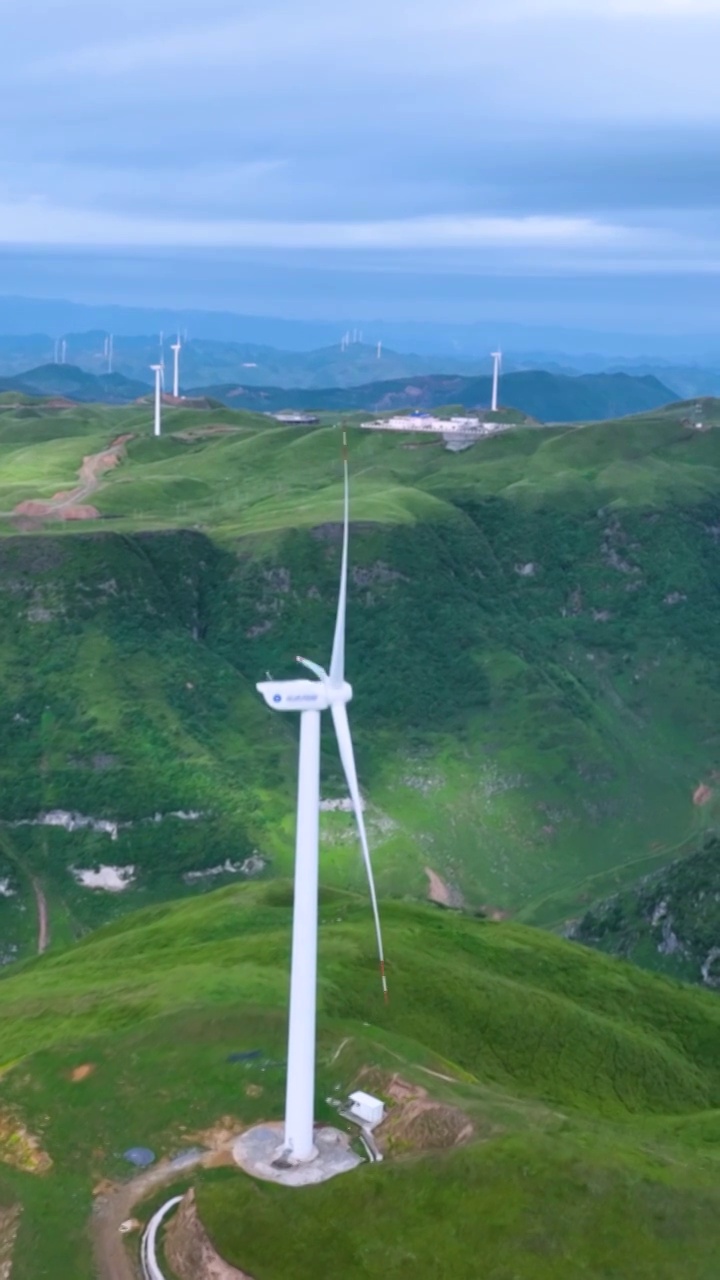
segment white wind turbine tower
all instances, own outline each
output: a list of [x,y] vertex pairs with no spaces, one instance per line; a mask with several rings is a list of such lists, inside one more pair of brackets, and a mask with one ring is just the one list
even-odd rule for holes
[[376,895],[346,707],[353,693],[344,676],[345,622],[347,591],[349,524],[348,454],[344,447],[344,526],[338,607],[329,673],[304,657],[296,660],[318,678],[263,682],[256,686],[273,710],[301,713],[300,733],[292,953],[285,1123],[281,1158],[291,1164],[310,1162],[317,1154],[313,1139],[316,1015],[321,712],[331,710],[339,751],[356,819],[373,912],[383,990],[387,999],[383,944]]
[[179,399],[179,358],[182,345],[179,333],[175,343],[170,345],[173,353],[173,398]]
[[492,401],[491,406],[492,412],[497,412],[498,408],[499,380],[502,361],[502,353],[498,351],[492,353],[493,363],[493,372]]
[[155,376],[154,407],[154,436],[159,437],[161,433],[162,390],[164,378],[164,367],[163,363],[159,363],[150,366]]

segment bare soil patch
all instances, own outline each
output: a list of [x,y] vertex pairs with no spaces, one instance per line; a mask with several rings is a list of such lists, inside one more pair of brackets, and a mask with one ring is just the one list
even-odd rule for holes
[[99,488],[101,476],[118,465],[124,455],[127,442],[133,438],[132,434],[126,434],[116,438],[108,448],[96,454],[85,456],[78,472],[78,485],[70,491],[58,491],[50,500],[30,499],[17,504],[12,513],[21,528],[27,529],[29,521],[41,522],[49,519],[72,520],[99,519],[100,515],[97,509],[84,500]]
[[170,1220],[165,1237],[166,1256],[174,1274],[181,1280],[253,1280],[248,1274],[238,1270],[223,1260],[214,1248],[197,1213],[195,1192],[191,1189],[185,1196],[177,1212]]
[[43,1149],[39,1138],[31,1134],[17,1115],[10,1111],[0,1111],[0,1161],[24,1172],[41,1174],[50,1169],[52,1161],[48,1153]]
[[389,1155],[451,1148],[468,1142],[475,1134],[475,1126],[469,1116],[459,1108],[432,1099],[427,1090],[402,1078],[399,1074],[388,1074],[376,1069],[369,1069],[361,1073],[362,1085],[387,1100],[389,1104],[385,1120],[373,1133],[378,1146],[383,1153]]
[[95,1064],[86,1063],[78,1066],[71,1071],[69,1077],[72,1082],[80,1082],[88,1078],[95,1070]]
[[430,867],[425,867],[425,873],[428,879],[428,899],[435,904],[451,908],[461,908],[464,904],[463,896],[457,889],[450,886]]

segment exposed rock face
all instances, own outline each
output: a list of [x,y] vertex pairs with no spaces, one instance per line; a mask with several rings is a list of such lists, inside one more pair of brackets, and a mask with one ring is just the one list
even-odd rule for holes
[[197,1214],[195,1193],[192,1188],[184,1198],[178,1211],[171,1220],[166,1235],[165,1248],[167,1259],[174,1273],[182,1280],[253,1280],[249,1276],[226,1263],[216,1252]]

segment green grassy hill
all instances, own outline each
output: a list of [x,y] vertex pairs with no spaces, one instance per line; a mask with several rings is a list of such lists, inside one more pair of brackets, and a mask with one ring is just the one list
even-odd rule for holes
[[30,369],[14,376],[0,378],[0,390],[34,396],[63,396],[75,401],[86,402],[102,401],[111,404],[124,404],[152,392],[147,378],[141,381],[131,379],[118,372],[97,374],[85,371],[74,365],[49,364]]
[[[402,903],[383,906],[391,1001],[381,1003],[369,909],[358,896],[325,889],[321,903],[317,1116],[325,1120],[335,1115],[324,1099],[348,1091],[367,1068],[381,1089],[394,1073],[472,1127],[468,1145],[442,1147],[441,1128],[399,1138],[388,1159],[324,1187],[289,1193],[258,1184],[229,1169],[176,1179],[196,1182],[202,1215],[219,1249],[259,1280],[310,1280],[331,1241],[327,1224],[334,1223],[334,1256],[346,1277],[476,1276],[479,1249],[487,1276],[603,1280],[610,1275],[710,1280],[720,1242],[718,1175],[720,1128],[720,1008],[714,996],[667,982],[541,932]],[[89,1280],[94,1274],[88,1229],[94,1190],[128,1174],[120,1153],[140,1143],[162,1157],[193,1146],[198,1134],[228,1115],[235,1126],[282,1116],[285,1018],[291,911],[289,885],[278,883],[224,889],[200,899],[149,909],[105,928],[74,948],[27,963],[1,979],[0,1205],[23,1204],[12,1280]],[[290,1258],[287,1251],[288,1221],[297,1242]]]
[[[550,925],[578,916],[589,902],[666,864],[707,826],[708,814],[691,800],[698,783],[717,767],[720,700],[715,640],[720,602],[716,571],[720,433],[690,429],[683,405],[649,416],[576,428],[513,430],[453,456],[432,438],[351,431],[353,532],[347,659],[356,694],[352,716],[379,880],[385,893],[424,897],[429,867],[446,882],[451,898]],[[0,916],[3,960],[35,947],[35,879],[48,897],[52,937],[59,942],[136,905],[221,884],[244,872],[283,873],[291,867],[296,729],[270,716],[253,690],[256,679],[291,672],[298,647],[322,661],[330,650],[338,569],[341,472],[337,429],[289,430],[230,410],[168,411],[162,440],[151,439],[148,408],[4,406],[0,414],[0,591],[0,668],[6,695],[0,726]],[[82,460],[128,433],[127,455],[90,498],[101,518],[78,523],[12,517],[16,504],[69,490]],[[328,883],[363,889],[350,815],[323,813],[323,875]],[[128,869],[123,892],[92,891],[77,876],[100,866]],[[324,743],[323,798],[345,797],[332,739]],[[39,823],[56,811],[96,820],[71,832]]]
[[[392,1158],[331,1185],[287,1195],[222,1168],[177,1178],[196,1185],[201,1216],[221,1252],[259,1280],[311,1280],[329,1250],[347,1280],[476,1277],[480,1258],[488,1280],[715,1279],[720,1232],[720,1006],[714,993],[683,986],[521,923],[563,927],[595,901],[669,865],[714,827],[713,805],[696,802],[719,768],[717,659],[720,432],[696,429],[697,407],[684,404],[631,419],[571,428],[518,427],[453,455],[437,439],[350,430],[353,523],[347,666],[356,694],[351,710],[375,864],[381,889],[392,1002],[380,1002],[371,918],[350,814],[323,812],[318,1119],[335,1115],[327,1101],[368,1076],[387,1097],[393,1073],[472,1130],[467,1144],[442,1147],[444,1128],[394,1131]],[[258,677],[291,673],[298,648],[322,661],[330,650],[338,572],[342,478],[339,429],[290,430],[226,409],[168,411],[162,440],[152,439],[149,408],[56,407],[5,400],[0,406],[0,797],[0,1250],[10,1208],[22,1205],[11,1280],[91,1280],[94,1196],[128,1175],[122,1152],[141,1144],[166,1157],[195,1145],[211,1126],[280,1117],[283,1101],[296,727],[269,714],[253,688]],[[84,459],[128,435],[123,458],[81,499],[98,517],[76,522],[24,505],[72,490]],[[424,907],[428,868],[481,916]],[[323,800],[345,796],[331,737],[323,741]],[[38,903],[46,901],[50,952],[34,960]],[[702,403],[703,425],[718,424],[718,404]]]

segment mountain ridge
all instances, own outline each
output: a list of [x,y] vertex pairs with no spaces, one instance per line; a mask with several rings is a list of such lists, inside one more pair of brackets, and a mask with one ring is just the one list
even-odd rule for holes
[[[340,388],[314,389],[243,386],[237,383],[189,388],[185,393],[188,399],[204,398],[249,411],[270,413],[289,408],[339,413],[361,411],[372,413],[434,409],[454,402],[470,410],[490,405],[492,378],[433,374],[419,376],[409,383],[406,378]],[[502,382],[503,402],[540,421],[602,420],[658,408],[676,399],[675,393],[650,374],[638,377],[623,373],[560,375],[537,370],[506,374]],[[121,373],[95,375],[70,365],[45,365],[12,378],[0,379],[0,393],[15,391],[23,395],[57,395],[85,402],[128,403],[151,394],[151,386],[125,378]]]

